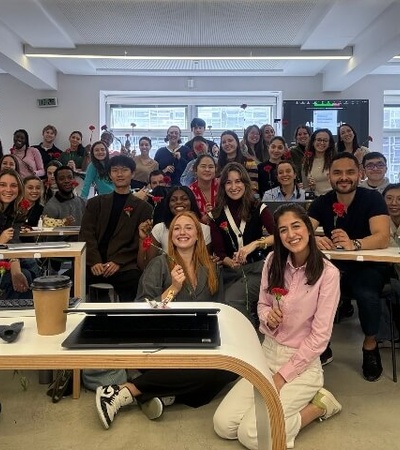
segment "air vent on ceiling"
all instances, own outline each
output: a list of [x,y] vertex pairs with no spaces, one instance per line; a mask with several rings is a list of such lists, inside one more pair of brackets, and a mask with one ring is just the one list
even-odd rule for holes
[[37,99],[37,101],[38,107],[42,108],[53,107],[57,107],[58,105],[58,98],[56,97],[49,97],[51,98],[47,98]]

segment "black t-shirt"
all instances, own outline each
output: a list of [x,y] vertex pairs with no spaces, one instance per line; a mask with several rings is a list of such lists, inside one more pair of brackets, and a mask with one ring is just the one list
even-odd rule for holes
[[347,233],[350,239],[361,239],[371,235],[371,231],[369,225],[369,219],[375,216],[384,215],[388,215],[387,206],[382,196],[379,192],[359,187],[358,186],[354,198],[343,217],[337,217],[336,227],[334,225],[334,220],[333,203],[338,202],[336,191],[331,191],[313,201],[308,211],[308,215],[319,222],[319,225],[323,227],[324,232],[326,236],[330,237],[334,228],[341,228]]

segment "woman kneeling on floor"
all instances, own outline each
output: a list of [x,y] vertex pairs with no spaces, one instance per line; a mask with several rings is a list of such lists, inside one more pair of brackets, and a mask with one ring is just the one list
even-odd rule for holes
[[[301,206],[291,203],[278,208],[274,215],[275,226],[274,233],[274,252],[268,255],[263,269],[258,308],[260,323],[260,330],[265,336],[263,347],[276,389],[280,397],[285,420],[287,448],[293,448],[295,438],[301,429],[316,419],[325,420],[337,413],[343,408],[330,392],[323,388],[323,372],[319,357],[326,347],[331,335],[333,322],[339,299],[339,271],[326,259],[316,246],[312,225],[305,211]],[[238,439],[247,449],[258,449],[253,386],[245,379],[241,379],[230,391],[219,406],[214,417],[214,427],[217,434],[226,439]]]
[[[141,278],[138,289],[137,300],[142,302],[145,297],[158,301],[168,301],[175,298],[179,301],[201,302],[206,301],[221,301],[218,288],[219,284],[215,264],[211,262],[205,243],[200,223],[193,212],[187,211],[175,216],[169,228],[168,245],[168,253],[154,258],[148,265]],[[109,428],[121,406],[137,403],[149,419],[155,419],[161,416],[164,407],[176,401],[194,407],[198,407],[208,403],[226,384],[236,379],[237,375],[223,370],[203,369],[176,369],[152,369],[144,371],[134,380],[125,383],[97,387],[96,393],[96,405],[99,416],[105,428]]]

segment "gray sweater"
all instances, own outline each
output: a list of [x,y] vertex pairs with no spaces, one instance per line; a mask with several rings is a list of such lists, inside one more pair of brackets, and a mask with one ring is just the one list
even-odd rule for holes
[[[167,288],[171,286],[172,281],[166,255],[160,255],[151,260],[140,278],[137,295],[135,301],[144,301],[145,297],[151,300],[160,301],[161,295]],[[202,266],[200,266],[197,275],[197,285],[193,293],[189,293],[189,286],[185,284],[177,295],[175,301],[180,302],[215,302],[224,303],[222,291],[222,284],[220,281],[218,291],[213,295],[210,294],[207,284],[207,270]]]

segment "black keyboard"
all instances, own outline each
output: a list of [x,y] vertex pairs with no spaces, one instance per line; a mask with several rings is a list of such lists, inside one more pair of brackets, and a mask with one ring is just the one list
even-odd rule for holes
[[[0,310],[13,310],[32,309],[34,308],[33,299],[7,299],[5,300],[0,300]],[[71,297],[69,300],[69,304],[68,308],[74,308],[82,299],[78,297]]]

